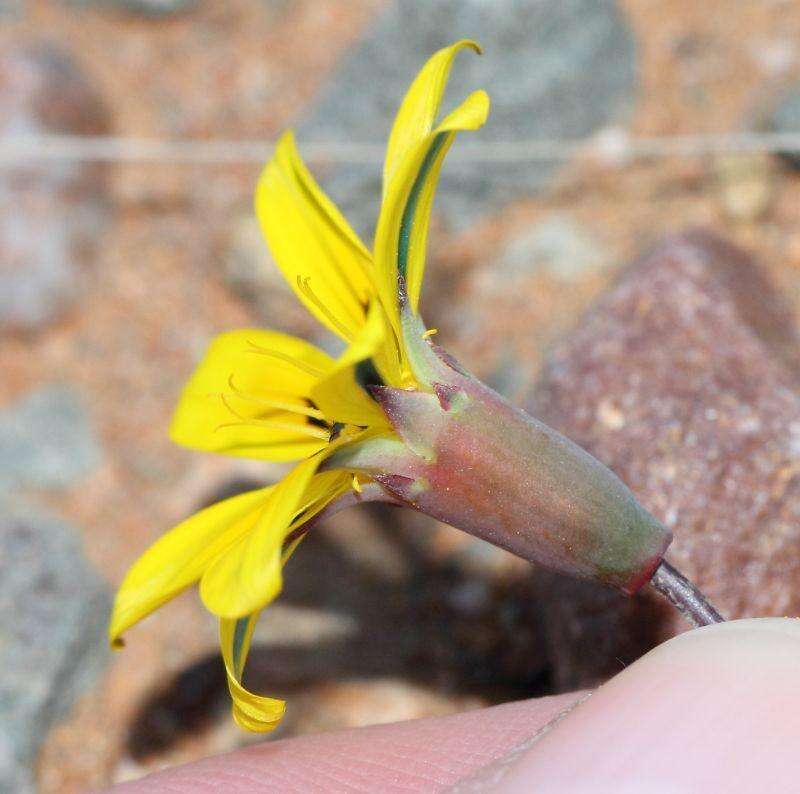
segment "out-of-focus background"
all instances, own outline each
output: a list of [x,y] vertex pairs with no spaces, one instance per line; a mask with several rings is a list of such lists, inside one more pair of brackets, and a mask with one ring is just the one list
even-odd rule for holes
[[[214,622],[190,591],[130,632],[126,650],[112,656],[103,640],[111,595],[132,561],[159,534],[203,505],[280,475],[282,468],[179,450],[165,432],[181,386],[214,333],[261,324],[332,344],[300,308],[265,251],[250,207],[254,181],[278,133],[292,125],[313,170],[369,242],[377,205],[381,152],[396,104],[429,53],[462,36],[478,38],[485,55],[458,57],[450,99],[482,86],[493,96],[492,115],[483,132],[460,138],[447,164],[435,214],[423,308],[446,348],[502,393],[529,405],[613,466],[676,533],[674,556],[728,614],[797,614],[800,446],[796,328],[800,294],[800,4],[789,0],[347,0],[0,0],[0,791],[70,792],[126,779],[253,741],[230,721]],[[341,514],[314,532],[287,568],[284,595],[261,619],[248,676],[249,686],[290,701],[277,736],[433,715],[596,683],[681,626],[651,597],[629,603],[598,589],[546,576],[490,546],[407,512],[364,509]],[[655,256],[624,270],[657,239],[701,225],[752,253],[753,261],[701,234],[671,240]]]

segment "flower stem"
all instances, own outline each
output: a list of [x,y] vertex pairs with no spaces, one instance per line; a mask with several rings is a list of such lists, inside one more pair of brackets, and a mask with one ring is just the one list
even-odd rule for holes
[[652,586],[671,602],[689,622],[698,627],[719,623],[725,621],[722,617],[697,588],[677,570],[665,560],[662,560],[651,579]]

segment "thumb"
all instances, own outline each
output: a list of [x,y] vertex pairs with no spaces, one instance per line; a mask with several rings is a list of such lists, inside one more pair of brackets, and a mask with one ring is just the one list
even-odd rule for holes
[[455,788],[460,791],[549,792],[706,792],[796,792],[800,778],[800,756],[797,751],[800,734],[800,619],[763,618],[729,622],[686,632],[655,649],[607,683],[550,729],[535,736],[528,744]]

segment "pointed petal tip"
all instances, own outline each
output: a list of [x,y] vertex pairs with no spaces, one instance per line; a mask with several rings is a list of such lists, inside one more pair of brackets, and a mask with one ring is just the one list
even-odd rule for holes
[[[136,621],[130,619],[130,612],[126,615],[120,607],[119,602],[120,595],[118,591],[113,609],[109,621],[107,631],[107,639],[109,647],[115,651],[121,650],[126,644],[123,636],[127,631]],[[124,580],[120,587],[121,592],[125,586]]]
[[262,171],[260,182],[263,178],[268,167],[272,162],[277,160],[286,161],[299,160],[300,156],[297,144],[296,134],[294,128],[288,127],[279,136],[275,144],[273,156],[268,161],[265,167]]
[[107,632],[107,637],[109,646],[113,651],[118,651],[125,647],[125,641],[122,636],[132,624],[123,620],[116,606],[115,606],[110,617]]
[[295,133],[293,128],[289,127],[284,130],[278,138],[277,145],[285,144],[294,146],[296,144],[296,140]]
[[451,48],[458,50],[467,47],[471,48],[476,54],[481,55],[483,54],[483,50],[481,46],[477,41],[470,39],[462,39],[452,44]]
[[489,115],[491,103],[488,93],[481,88],[473,92],[456,108],[447,115],[436,127],[435,133],[466,131],[475,131],[484,125]]

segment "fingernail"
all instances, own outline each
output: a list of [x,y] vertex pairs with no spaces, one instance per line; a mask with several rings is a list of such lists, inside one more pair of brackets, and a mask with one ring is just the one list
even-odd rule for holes
[[734,621],[687,632],[653,650],[603,686],[522,752],[495,767],[494,777],[484,779],[483,791],[558,793],[647,792],[795,792],[800,774],[800,754],[796,753],[800,732],[800,619],[766,618]]

